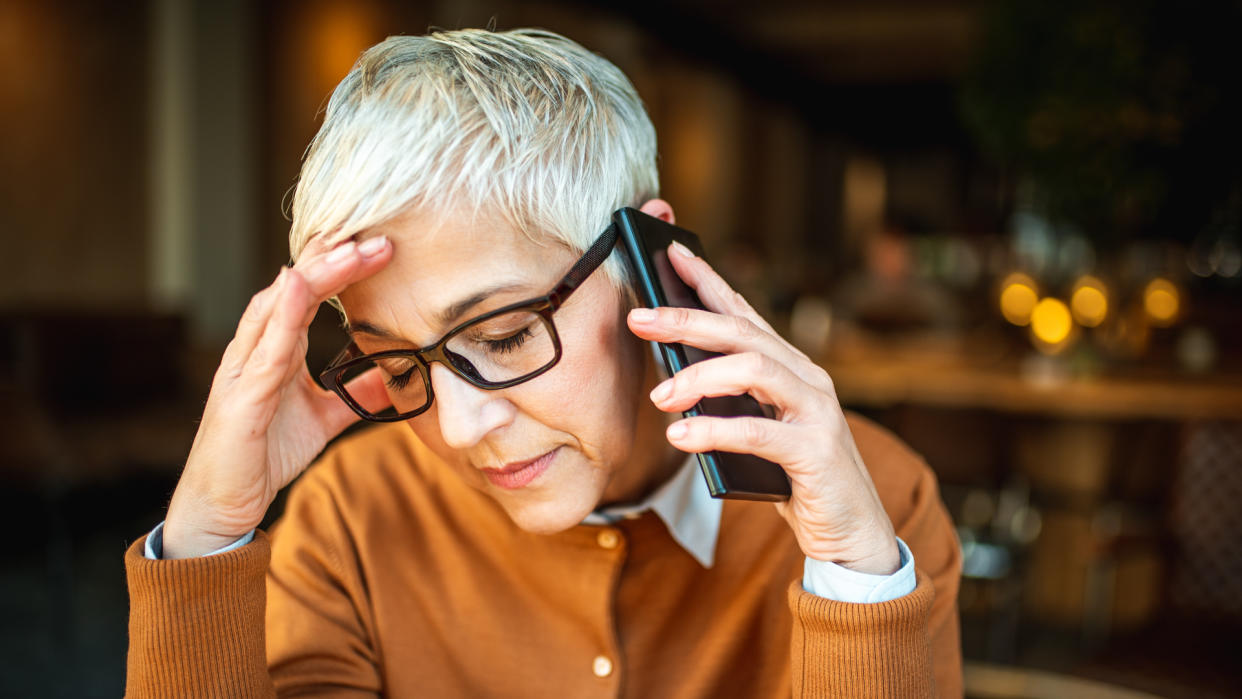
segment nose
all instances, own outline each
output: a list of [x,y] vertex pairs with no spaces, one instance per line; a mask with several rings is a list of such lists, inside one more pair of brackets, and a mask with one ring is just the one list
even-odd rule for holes
[[513,405],[498,392],[481,389],[470,384],[438,363],[431,363],[430,378],[434,394],[433,408],[436,412],[442,438],[446,445],[455,449],[464,449],[474,446],[492,431],[510,423],[515,413]]

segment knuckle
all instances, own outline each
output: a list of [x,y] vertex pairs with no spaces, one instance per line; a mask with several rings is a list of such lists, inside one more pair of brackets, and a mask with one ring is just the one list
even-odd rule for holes
[[763,445],[767,442],[767,437],[766,432],[759,421],[752,419],[746,419],[739,422],[740,436],[743,444],[752,447],[759,447]]
[[811,408],[820,414],[831,414],[836,406],[836,398],[830,393],[815,391],[811,397]]
[[673,325],[680,327],[684,327],[690,323],[691,317],[689,310],[685,308],[675,307],[668,313],[669,317],[669,322]]
[[734,331],[737,336],[744,340],[749,340],[758,339],[762,334],[758,326],[748,319],[738,316],[734,316]]
[[765,377],[770,376],[774,374],[775,364],[770,358],[763,354],[758,352],[748,352],[743,355],[746,367],[751,374],[756,376]]
[[249,370],[254,376],[265,377],[284,372],[285,364],[277,354],[272,352],[270,348],[259,345],[252,353],[247,364]]
[[252,352],[247,363],[253,372],[261,374],[270,371],[273,365],[270,359],[270,354],[263,346],[258,346]]
[[240,374],[241,367],[235,363],[222,362],[217,368],[212,378],[211,388],[214,390],[218,387],[226,384],[237,378]]
[[835,383],[830,374],[824,369],[816,366],[818,378],[826,393],[833,396],[836,395]]
[[689,386],[698,381],[702,371],[701,367],[697,364],[691,364],[673,376],[673,395],[678,395]]
[[262,291],[252,296],[245,309],[241,318],[242,322],[254,322],[257,318],[261,309],[265,302],[267,291]]
[[273,287],[269,287],[258,292],[252,296],[245,309],[242,316],[242,322],[253,324],[259,322],[264,312],[270,303],[274,292]]

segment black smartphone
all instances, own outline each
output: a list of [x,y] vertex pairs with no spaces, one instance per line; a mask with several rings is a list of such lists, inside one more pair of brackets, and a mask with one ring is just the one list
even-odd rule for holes
[[[705,309],[695,291],[681,280],[668,259],[668,247],[675,240],[703,258],[704,254],[699,238],[693,233],[631,208],[623,208],[614,213],[613,219],[629,258],[640,303],[647,307],[672,306]],[[787,476],[779,465],[750,454],[711,451],[696,454],[711,495],[718,498],[770,501],[788,500],[791,491]],[[684,413],[686,417],[701,415],[724,417],[752,416],[765,417],[762,406],[748,393],[736,396],[706,397]],[[673,375],[690,364],[720,355],[677,343],[655,343],[669,375]]]

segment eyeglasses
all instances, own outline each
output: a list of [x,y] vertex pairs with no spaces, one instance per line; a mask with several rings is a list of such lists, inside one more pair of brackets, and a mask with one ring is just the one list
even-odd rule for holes
[[[430,374],[431,363],[437,362],[472,385],[487,390],[504,389],[530,380],[550,370],[561,359],[561,345],[552,315],[569,297],[610,255],[618,237],[616,225],[609,225],[548,295],[505,306],[459,324],[432,345],[417,350],[392,350],[364,355],[354,342],[350,342],[319,375],[323,385],[338,394],[347,405],[363,419],[376,422],[394,422],[417,416],[429,408],[434,398]],[[378,407],[383,399],[349,387],[350,381],[377,366],[384,379],[391,406]]]

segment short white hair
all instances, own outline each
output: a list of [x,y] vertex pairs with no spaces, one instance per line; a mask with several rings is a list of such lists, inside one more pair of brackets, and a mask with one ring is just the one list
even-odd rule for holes
[[[329,235],[333,244],[382,223],[409,209],[443,216],[467,210],[498,215],[537,242],[551,240],[583,252],[608,224],[613,211],[623,206],[636,206],[658,195],[655,131],[635,89],[618,67],[563,36],[545,30],[523,29],[503,32],[471,29],[389,38],[364,52],[330,98],[323,124],[308,149],[293,200],[290,246],[294,260],[314,236]],[[603,268],[616,287],[624,288],[627,273],[615,253]]]

